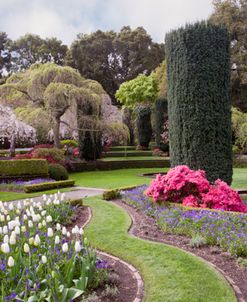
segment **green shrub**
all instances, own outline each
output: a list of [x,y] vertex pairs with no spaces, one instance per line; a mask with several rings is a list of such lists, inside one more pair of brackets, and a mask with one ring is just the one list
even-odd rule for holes
[[155,119],[155,138],[157,147],[163,151],[168,151],[168,144],[164,144],[161,139],[161,135],[164,131],[164,127],[165,123],[168,119],[167,106],[167,99],[161,98],[156,100],[155,105],[154,113]]
[[58,164],[49,164],[48,167],[48,171],[51,178],[57,181],[63,180],[67,180],[69,177],[68,172],[62,165]]
[[143,147],[148,148],[150,142],[152,137],[151,115],[151,111],[150,107],[145,107],[139,106],[136,111],[137,116],[136,118],[137,136],[139,145]]
[[49,177],[48,172],[48,165],[46,160],[40,159],[29,159],[27,160],[0,160],[0,178],[11,177],[33,176],[37,177],[37,176],[46,178]]
[[65,158],[64,154],[64,150],[63,150],[56,148],[37,148],[32,152],[33,156],[33,157],[38,158],[42,158],[46,159],[50,162],[63,162]]
[[70,187],[74,186],[75,182],[74,180],[64,180],[62,181],[50,182],[38,184],[32,185],[28,185],[24,186],[24,191],[27,193],[43,191],[48,190],[61,188]]
[[109,190],[104,192],[103,195],[103,200],[111,200],[116,199],[120,197],[120,193],[118,189],[114,189],[116,190]]
[[74,140],[61,140],[60,143],[61,147],[64,147],[65,145],[69,147],[78,147],[78,143]]
[[226,29],[206,22],[201,22],[173,31],[166,36],[166,54],[167,60],[168,94],[169,136],[170,148],[171,166],[186,165],[195,170],[202,169],[206,171],[207,177],[210,181],[214,181],[219,178],[230,184],[232,180],[232,149],[230,82],[230,70],[229,37]]
[[198,234],[194,236],[193,236],[190,241],[189,243],[190,247],[197,248],[203,247],[203,246],[207,245],[207,242],[205,238]]

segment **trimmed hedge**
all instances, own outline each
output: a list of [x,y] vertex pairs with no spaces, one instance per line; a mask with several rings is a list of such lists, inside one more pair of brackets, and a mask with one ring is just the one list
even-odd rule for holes
[[134,151],[126,151],[126,153],[123,151],[110,151],[105,153],[104,156],[105,157],[121,157],[138,156],[152,156],[152,151],[146,150],[140,150],[136,151],[132,150]]
[[74,186],[75,182],[74,180],[66,180],[62,181],[50,182],[38,184],[32,185],[28,185],[24,186],[24,191],[27,193],[43,191],[48,190],[61,188],[70,187]]
[[32,176],[39,177],[49,178],[48,169],[48,165],[46,160],[42,159],[30,159],[26,160],[0,160],[0,178],[9,178],[34,177]]
[[232,149],[231,116],[230,79],[230,69],[229,38],[227,30],[224,27],[213,25],[207,22],[200,22],[171,32],[166,37],[165,46],[166,44],[168,90],[169,135],[170,146],[171,166],[186,165],[195,170],[202,169],[206,171],[207,178],[212,182],[219,178],[230,184],[232,180]]
[[164,127],[165,123],[168,119],[167,99],[163,98],[160,98],[156,100],[154,109],[155,125],[155,139],[157,147],[163,151],[168,151],[169,149],[169,145],[161,142],[161,135],[164,131]]
[[114,161],[101,161],[87,162],[89,163],[83,162],[74,162],[70,163],[69,171],[72,172],[94,171],[97,170],[113,170],[118,169],[139,168],[159,168],[170,167],[170,161],[167,159],[162,159],[158,160],[136,160]]

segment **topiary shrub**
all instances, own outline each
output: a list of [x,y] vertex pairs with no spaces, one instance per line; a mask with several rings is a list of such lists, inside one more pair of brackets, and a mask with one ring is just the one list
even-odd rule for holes
[[67,180],[69,176],[68,173],[68,172],[62,165],[58,164],[49,164],[48,167],[48,171],[51,178],[57,181],[63,180]]
[[163,151],[168,151],[169,147],[168,148],[168,143],[166,144],[163,143],[161,135],[164,131],[164,127],[165,123],[168,119],[167,106],[167,99],[163,98],[156,99],[154,111],[155,127],[155,138],[156,144],[159,149]]
[[169,133],[171,166],[182,165],[187,165],[193,169],[202,169],[206,171],[207,178],[212,182],[219,178],[230,184],[232,180],[231,112],[230,89],[230,74],[229,39],[228,34],[226,29],[206,22],[201,22],[181,28],[168,34],[165,40],[167,61],[168,95]]
[[141,147],[148,148],[152,137],[151,115],[151,111],[150,107],[147,107],[139,106],[136,111],[136,120],[137,134],[138,142]]
[[62,140],[61,139],[60,144],[63,149],[64,146],[71,147],[78,147],[78,143],[74,140],[69,139],[67,140]]

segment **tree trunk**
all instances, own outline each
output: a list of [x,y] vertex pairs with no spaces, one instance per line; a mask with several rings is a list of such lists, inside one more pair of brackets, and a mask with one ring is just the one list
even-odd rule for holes
[[56,148],[60,148],[61,147],[60,142],[59,132],[60,128],[60,119],[58,118],[56,119],[54,119],[53,129],[54,139],[54,145]]
[[10,157],[14,157],[15,155],[15,135],[14,133],[11,137],[10,144]]

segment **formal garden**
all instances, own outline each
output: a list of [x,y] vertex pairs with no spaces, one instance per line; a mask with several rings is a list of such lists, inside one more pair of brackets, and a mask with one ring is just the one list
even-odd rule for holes
[[[48,59],[42,52],[48,44],[40,39],[39,57],[25,66],[19,65],[28,62],[20,46],[32,41],[32,34],[11,42],[6,35],[2,36],[8,56],[4,57],[12,67],[0,83],[0,301],[46,302],[141,302],[183,301],[222,302],[247,301],[247,118],[244,95],[246,84],[236,88],[236,69],[231,68],[236,50],[232,38],[232,29],[220,22],[221,7],[216,5],[210,20],[186,25],[167,34],[163,45],[154,42],[143,28],[124,27],[120,33],[98,31],[90,35],[78,36],[69,49],[57,44],[55,52],[47,50],[52,59]],[[107,56],[111,71],[116,68],[114,75],[94,64],[99,63],[107,47],[111,48]],[[98,40],[104,46],[96,58],[89,59]],[[132,56],[126,57],[125,42],[132,51]],[[123,65],[132,59],[130,66]]]

